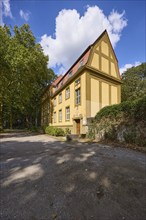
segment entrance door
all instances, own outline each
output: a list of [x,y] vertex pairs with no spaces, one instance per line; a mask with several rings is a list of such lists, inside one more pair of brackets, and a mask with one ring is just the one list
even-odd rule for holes
[[80,132],[80,119],[77,119],[76,122],[76,132],[79,136]]

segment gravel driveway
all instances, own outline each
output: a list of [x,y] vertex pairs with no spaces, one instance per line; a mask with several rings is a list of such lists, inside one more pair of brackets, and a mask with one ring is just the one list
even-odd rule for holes
[[11,133],[0,136],[1,170],[0,168],[1,180],[0,202],[1,210],[0,220],[51,220],[53,219],[60,220],[142,220],[146,219],[146,155],[129,149],[117,148],[101,145],[94,143],[60,142],[46,135],[29,135],[23,132]]

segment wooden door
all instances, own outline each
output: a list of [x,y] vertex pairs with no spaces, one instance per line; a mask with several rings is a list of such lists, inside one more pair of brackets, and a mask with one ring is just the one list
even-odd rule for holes
[[80,120],[78,120],[80,119],[76,120],[76,131],[79,136],[80,132]]

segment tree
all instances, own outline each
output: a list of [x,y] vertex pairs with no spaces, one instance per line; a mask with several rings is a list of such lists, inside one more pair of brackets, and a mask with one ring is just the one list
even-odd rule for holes
[[0,57],[1,55],[0,64],[0,93],[1,119],[5,124],[8,123],[11,128],[15,121],[22,120],[28,124],[33,124],[36,122],[39,115],[40,107],[40,96],[44,88],[54,79],[55,75],[52,70],[47,68],[48,61],[48,57],[44,55],[40,44],[37,44],[35,38],[32,33],[29,26],[25,24],[19,28],[16,25],[13,30],[14,35],[11,35],[10,29],[5,26],[0,28]]
[[133,67],[129,69],[122,74],[122,79],[123,83],[122,88],[122,101],[132,100],[143,97],[146,93],[146,63],[142,63],[142,64],[136,67]]

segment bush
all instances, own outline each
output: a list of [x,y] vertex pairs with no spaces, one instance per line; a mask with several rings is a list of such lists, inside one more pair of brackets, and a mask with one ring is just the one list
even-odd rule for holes
[[105,131],[104,137],[105,139],[113,141],[117,139],[117,133],[114,126],[113,126],[107,131]]
[[45,133],[53,136],[64,136],[65,134],[64,130],[61,128],[54,127],[52,126],[48,126],[47,128],[46,126]]
[[115,118],[120,115],[124,115],[130,117],[134,117],[136,119],[146,120],[146,96],[143,97],[143,98],[132,101],[129,101],[123,102],[119,104],[108,106],[107,106],[103,108],[96,114],[95,119],[100,122],[101,118],[106,117],[111,118]]
[[68,128],[66,128],[65,131],[65,135],[67,135],[71,134],[71,130]]
[[[133,101],[129,101],[123,102],[119,104],[105,107],[99,111],[96,115],[95,119],[95,127],[94,125],[95,133],[95,138],[98,140],[106,139],[107,140],[124,142],[129,144],[138,145],[136,146],[146,147],[146,96],[142,97]],[[94,136],[92,131],[94,129],[89,130],[89,136]]]

